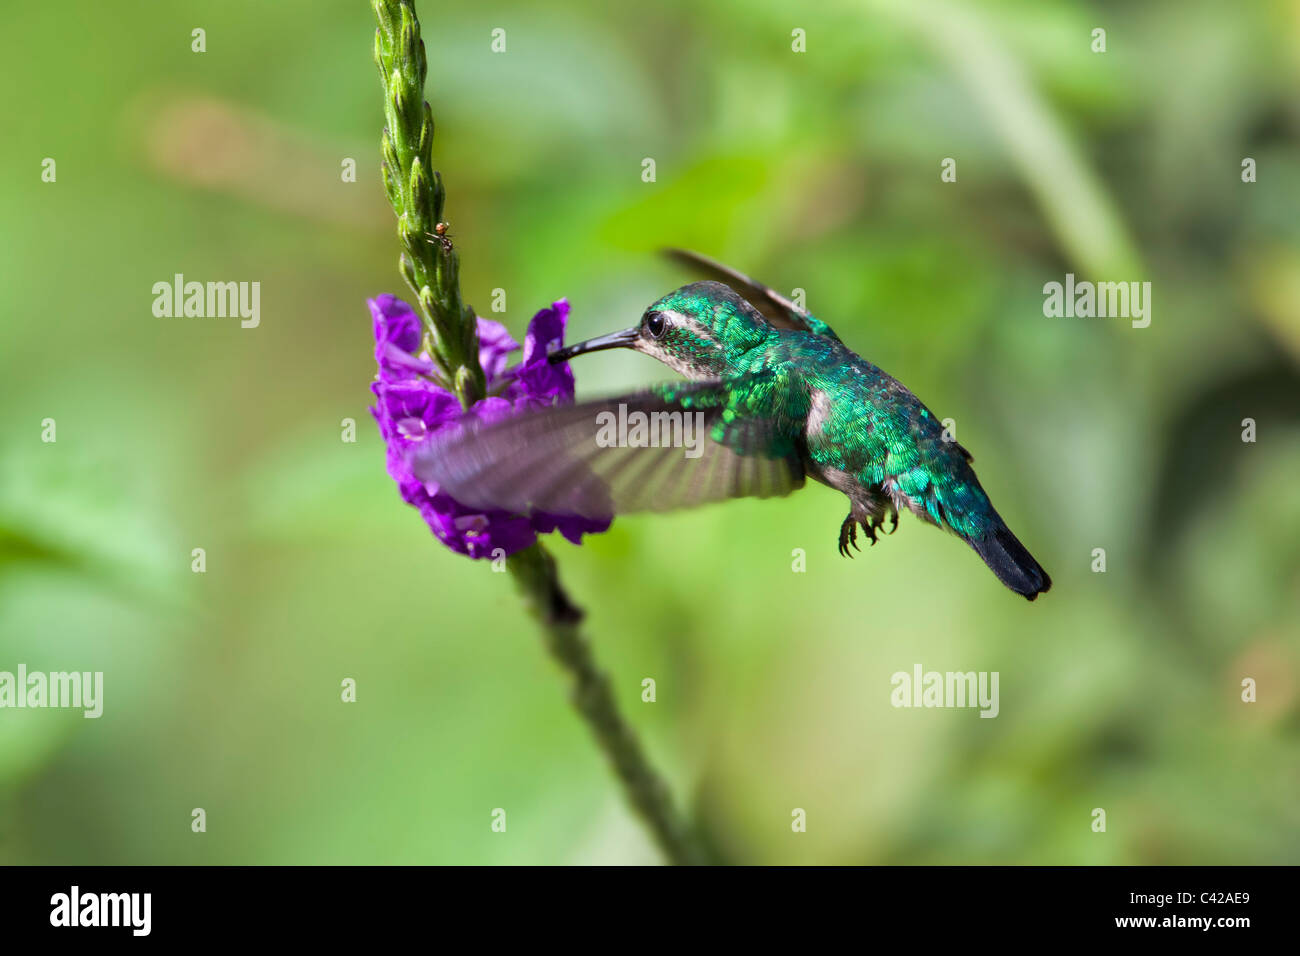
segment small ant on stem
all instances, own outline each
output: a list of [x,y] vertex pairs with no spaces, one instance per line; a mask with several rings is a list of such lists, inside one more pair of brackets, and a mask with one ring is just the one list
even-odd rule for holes
[[450,252],[452,248],[452,235],[448,230],[450,225],[446,222],[440,222],[435,225],[433,233],[426,233],[427,238],[433,241],[437,241],[441,243],[444,251]]

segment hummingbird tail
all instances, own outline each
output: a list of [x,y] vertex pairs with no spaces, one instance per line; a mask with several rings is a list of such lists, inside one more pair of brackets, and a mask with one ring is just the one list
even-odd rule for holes
[[1032,601],[1041,593],[1049,590],[1052,582],[1048,574],[1014,535],[1000,518],[995,516],[997,521],[985,535],[966,537],[967,541],[999,579],[1010,589]]

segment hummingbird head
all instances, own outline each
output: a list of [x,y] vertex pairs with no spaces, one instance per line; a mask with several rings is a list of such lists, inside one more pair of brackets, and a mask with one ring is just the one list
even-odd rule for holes
[[728,286],[714,281],[701,281],[677,289],[652,304],[634,327],[585,341],[551,353],[549,360],[554,364],[584,353],[613,348],[630,348],[651,356],[691,379],[717,379],[727,374],[740,354],[762,344],[772,331],[758,311]]

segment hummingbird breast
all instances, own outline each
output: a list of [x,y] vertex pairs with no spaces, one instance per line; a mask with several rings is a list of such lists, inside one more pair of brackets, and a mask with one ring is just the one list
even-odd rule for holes
[[[809,395],[809,412],[804,430],[805,468],[811,477],[849,496],[855,517],[877,519],[886,514],[907,510],[930,523],[946,525],[964,534],[980,522],[986,501],[960,444],[944,438],[943,426],[908,388],[840,343],[830,343],[798,364]],[[950,490],[960,493],[960,513],[950,515],[943,503]]]
[[891,511],[915,510],[915,504],[902,495],[891,495],[883,485],[873,485],[864,479],[862,467],[856,467],[853,454],[846,454],[844,448],[828,448],[828,428],[837,430],[831,396],[825,389],[813,388],[810,392],[810,412],[804,434],[804,443],[808,450],[805,456],[805,468],[810,477],[845,494],[851,501],[853,517],[863,522],[879,519]]

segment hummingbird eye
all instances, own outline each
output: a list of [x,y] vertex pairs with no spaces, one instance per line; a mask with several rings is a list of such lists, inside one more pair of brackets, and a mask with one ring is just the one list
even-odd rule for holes
[[648,312],[645,317],[645,328],[652,338],[658,339],[663,335],[666,325],[666,321],[662,313],[658,312]]

